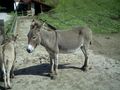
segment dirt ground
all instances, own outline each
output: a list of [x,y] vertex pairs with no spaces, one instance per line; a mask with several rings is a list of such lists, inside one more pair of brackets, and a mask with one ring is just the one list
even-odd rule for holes
[[[59,72],[58,76],[56,80],[52,80],[47,76],[49,68],[50,68],[49,62],[49,58],[48,54],[42,46],[38,46],[35,51],[31,54],[30,54],[26,52],[27,42],[27,33],[29,32],[29,28],[31,21],[30,19],[19,19],[18,24],[18,28],[17,32],[19,35],[16,46],[17,48],[16,68],[15,73],[15,77],[11,82],[12,86],[12,90],[120,90],[120,41],[119,36],[120,38],[120,33],[105,35],[106,34],[99,35],[101,34],[93,34],[93,41],[89,51],[89,70],[86,72],[81,71],[79,68],[83,65],[84,59],[84,57],[81,51],[76,52],[72,54],[60,54],[59,57]],[[0,82],[0,88],[1,90],[3,86],[3,82]]]

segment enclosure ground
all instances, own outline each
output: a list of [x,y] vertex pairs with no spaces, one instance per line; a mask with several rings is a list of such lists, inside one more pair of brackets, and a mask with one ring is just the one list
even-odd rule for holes
[[[120,86],[120,52],[119,47],[120,49],[120,44],[119,33],[106,35],[100,34],[93,34],[93,41],[89,51],[89,70],[86,72],[81,71],[80,68],[83,64],[84,60],[84,57],[81,51],[71,54],[60,54],[59,57],[59,72],[58,76],[56,80],[51,80],[49,76],[47,76],[50,67],[49,62],[49,58],[48,54],[45,49],[41,46],[38,46],[35,51],[31,54],[30,54],[26,52],[27,42],[27,34],[29,31],[29,27],[31,23],[31,19],[20,18],[18,21],[18,28],[17,33],[19,34],[16,45],[17,47],[16,67],[15,74],[16,74],[15,78],[11,81],[12,86],[12,90],[119,90]],[[0,82],[0,88],[2,88],[4,82]]]

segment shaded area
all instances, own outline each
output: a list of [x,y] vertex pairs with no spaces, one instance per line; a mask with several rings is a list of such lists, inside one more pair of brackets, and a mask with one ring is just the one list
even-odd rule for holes
[[[15,75],[37,75],[44,76],[48,76],[48,74],[50,70],[50,64],[44,63],[46,64],[37,65],[24,68],[16,70],[15,73]],[[68,63],[66,64],[60,64],[58,67],[58,69],[71,69],[69,68],[76,69],[80,69],[80,67],[77,67],[72,65]]]
[[17,12],[23,12],[21,11],[26,12],[28,9],[28,4],[24,3],[22,3],[22,2],[18,4],[17,8]]
[[3,11],[7,12],[10,12],[14,10],[14,4],[13,6],[14,0],[1,0],[0,3],[1,9],[0,7],[0,12],[5,12]]
[[48,64],[42,64],[40,65],[32,66],[20,69],[15,71],[15,75],[35,75],[46,76],[46,73],[48,73],[50,68],[50,65]]
[[35,5],[35,14],[37,15],[39,13],[43,12],[47,12],[53,8],[53,7],[50,6],[43,3],[38,2],[34,1]]
[[[31,2],[35,3],[35,12],[36,16],[37,14],[43,12],[41,11],[46,12],[47,12],[53,8],[52,6],[48,5],[43,2],[41,1],[43,0],[39,1],[41,0],[28,0],[28,3],[27,1],[26,3],[27,0],[15,0],[20,2],[18,6],[17,7],[17,11],[20,12],[24,12],[26,15],[26,11],[30,9]],[[0,12],[9,12],[14,11],[14,0],[1,0],[0,3]]]
[[5,90],[5,88],[1,86],[0,85],[0,90]]
[[3,75],[1,69],[0,70],[0,90],[5,90],[5,89],[3,85],[4,85],[4,81],[2,77]]
[[53,8],[53,7],[46,4],[41,0],[21,0],[18,6],[17,5],[17,10],[19,13],[22,12],[26,13],[28,12],[26,11],[31,9],[31,3],[34,3],[35,5],[35,15],[36,15],[42,12],[47,12]]

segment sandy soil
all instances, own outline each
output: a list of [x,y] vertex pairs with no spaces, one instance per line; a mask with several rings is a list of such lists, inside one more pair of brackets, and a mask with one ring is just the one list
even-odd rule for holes
[[[35,51],[31,54],[26,53],[27,39],[27,35],[31,21],[30,19],[19,19],[19,24],[17,32],[19,35],[17,42],[17,52],[16,65],[16,69],[15,74],[16,74],[15,78],[11,81],[12,86],[12,90],[119,90],[120,86],[120,41],[119,36],[120,34],[104,35],[98,35],[94,34],[92,46],[90,47],[89,54],[89,68],[91,69],[86,72],[81,71],[79,68],[83,65],[84,57],[81,51],[71,54],[60,54],[59,57],[59,74],[56,80],[51,80],[47,75],[48,71],[50,67],[49,62],[49,57],[47,53],[43,47],[42,46],[38,46]],[[2,89],[3,83],[4,82],[0,82],[0,89]]]

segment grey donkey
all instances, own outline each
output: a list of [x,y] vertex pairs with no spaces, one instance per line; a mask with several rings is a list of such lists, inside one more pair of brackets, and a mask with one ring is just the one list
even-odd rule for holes
[[92,39],[92,33],[91,29],[84,27],[80,27],[74,28],[70,30],[52,30],[47,27],[46,28],[46,24],[45,22],[41,23],[39,21],[35,20],[33,20],[30,26],[30,30],[27,36],[28,36],[28,44],[27,51],[28,53],[32,53],[39,43],[40,44],[44,47],[45,47],[45,48],[49,54],[51,67],[50,71],[50,75],[53,79],[57,74],[58,70],[58,57],[59,53],[72,53],[80,49],[81,49],[85,57],[84,65],[80,68],[85,71],[87,69],[88,57],[88,49]]

